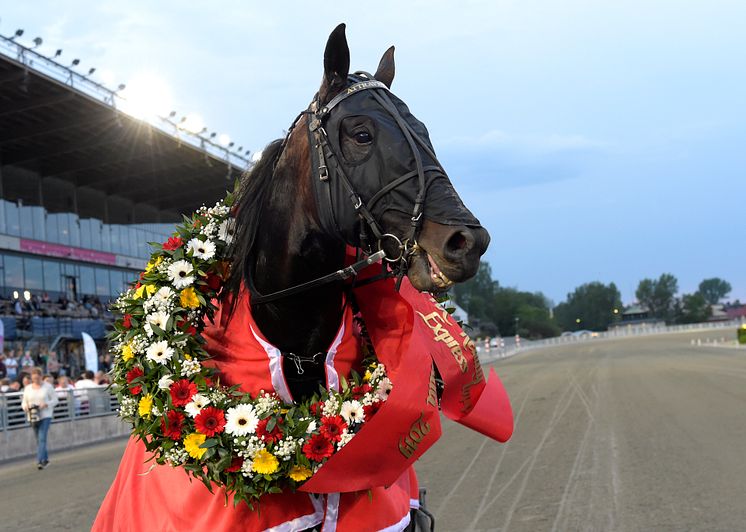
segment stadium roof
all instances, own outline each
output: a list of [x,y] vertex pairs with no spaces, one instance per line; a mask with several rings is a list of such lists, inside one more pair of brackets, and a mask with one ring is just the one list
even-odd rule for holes
[[[132,117],[116,108],[117,96],[115,92],[32,50],[0,35],[0,175],[21,171],[38,177],[36,187],[41,191],[44,180],[63,181],[79,189],[83,187],[107,198],[123,199],[128,204],[144,206],[136,222],[165,222],[163,214],[190,213],[204,203],[211,203],[223,196],[250,163],[246,157],[220,146],[207,137],[188,133],[179,129],[176,123],[164,117],[152,124]],[[8,200],[23,199],[24,203],[41,203],[42,192],[29,191],[28,179],[3,179],[0,195]],[[70,210],[70,203],[56,202],[48,192],[42,203],[50,212]]]

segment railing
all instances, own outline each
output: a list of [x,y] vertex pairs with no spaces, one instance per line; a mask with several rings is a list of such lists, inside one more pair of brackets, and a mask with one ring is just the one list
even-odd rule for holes
[[512,338],[506,338],[504,347],[492,347],[488,349],[478,344],[478,351],[483,362],[487,362],[535,349],[553,346],[579,343],[604,339],[645,336],[669,333],[680,333],[684,332],[729,329],[735,330],[746,322],[742,318],[730,321],[697,323],[691,324],[665,326],[657,325],[639,324],[617,327],[611,330],[602,332],[596,332],[580,335],[572,335],[556,337],[533,341],[521,339],[517,342]]
[[[111,415],[117,413],[119,406],[115,395],[111,393],[108,386],[96,386],[98,387],[75,389],[55,389],[59,401],[54,409],[53,418],[54,422],[73,421],[77,419]],[[0,393],[0,430],[5,431],[25,428],[30,426],[26,418],[25,413],[21,407],[23,392]]]

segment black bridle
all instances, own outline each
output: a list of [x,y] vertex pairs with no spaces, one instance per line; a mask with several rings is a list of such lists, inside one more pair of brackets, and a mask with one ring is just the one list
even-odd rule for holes
[[[333,197],[348,196],[355,214],[361,220],[358,251],[358,261],[349,266],[308,282],[262,296],[252,288],[252,304],[263,304],[290,296],[322,285],[355,277],[360,271],[383,260],[389,263],[390,269],[384,268],[383,275],[370,279],[375,280],[386,277],[397,276],[397,289],[406,273],[409,258],[417,249],[417,238],[420,233],[427,189],[426,172],[431,171],[446,175],[431,148],[402,116],[390,97],[388,87],[367,73],[358,72],[348,77],[349,85],[325,105],[321,106],[318,93],[307,109],[301,112],[289,128],[274,164],[276,166],[292,133],[302,117],[306,116],[307,131],[312,161],[312,174],[318,206],[321,226],[331,234],[342,235]],[[331,142],[325,127],[332,112],[342,101],[362,91],[368,91],[379,105],[392,116],[405,138],[415,160],[415,168],[383,186],[366,203],[356,190],[341,162],[339,154]],[[409,235],[403,239],[383,230],[372,212],[376,204],[394,189],[417,177],[417,190],[411,215]],[[397,256],[389,256],[383,248],[387,240],[392,240],[398,251]],[[435,165],[424,166],[418,145],[435,161]],[[332,187],[340,187],[336,192]]]

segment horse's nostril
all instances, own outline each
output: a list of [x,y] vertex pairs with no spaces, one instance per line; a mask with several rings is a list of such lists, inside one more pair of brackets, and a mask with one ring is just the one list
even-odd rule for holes
[[465,231],[455,231],[449,238],[446,243],[445,250],[446,254],[451,256],[458,255],[462,255],[468,252],[474,244],[474,237],[469,233]]

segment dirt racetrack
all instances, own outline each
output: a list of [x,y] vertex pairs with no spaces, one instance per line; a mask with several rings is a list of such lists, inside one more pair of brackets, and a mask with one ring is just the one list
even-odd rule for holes
[[[691,338],[722,337],[723,332],[662,335],[618,340],[589,340],[581,343],[523,353],[495,365],[512,398],[517,430],[508,445],[499,444],[445,420],[442,440],[419,461],[417,468],[422,484],[428,488],[428,506],[436,516],[438,531],[489,530],[530,531],[615,531],[746,530],[746,350],[689,345]],[[49,469],[37,472],[31,460],[0,465],[0,531],[88,530],[115,470],[125,442],[118,441],[53,455]]]

